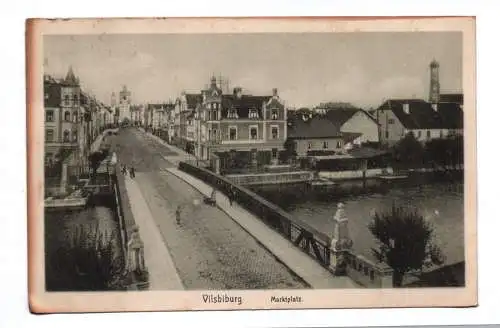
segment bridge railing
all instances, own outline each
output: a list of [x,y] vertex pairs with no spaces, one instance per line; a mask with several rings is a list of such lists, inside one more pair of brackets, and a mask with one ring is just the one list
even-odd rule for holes
[[317,260],[323,266],[328,267],[330,263],[330,248],[331,238],[327,235],[317,230],[306,223],[294,217],[287,213],[279,207],[253,192],[244,187],[233,183],[228,179],[204,168],[184,162],[179,162],[179,169],[194,176],[229,196],[231,185],[236,193],[235,200],[238,204],[259,218],[267,225],[279,233],[310,256]]

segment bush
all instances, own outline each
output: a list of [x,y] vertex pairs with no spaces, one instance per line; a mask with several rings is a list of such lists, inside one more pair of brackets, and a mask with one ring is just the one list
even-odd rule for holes
[[391,210],[384,212],[375,214],[369,225],[369,229],[378,242],[378,248],[372,248],[373,255],[381,262],[385,262],[394,270],[393,279],[393,284],[396,288],[402,285],[404,274],[412,270],[420,270],[426,266],[439,265],[443,263],[444,259],[439,248],[432,241],[433,229],[429,223],[416,211],[397,206],[393,204]]

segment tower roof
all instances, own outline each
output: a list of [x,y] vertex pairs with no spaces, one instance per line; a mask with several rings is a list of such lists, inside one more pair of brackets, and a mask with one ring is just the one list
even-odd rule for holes
[[67,73],[65,78],[63,82],[65,85],[72,86],[78,86],[79,84],[79,80],[74,74],[72,66],[70,66]]
[[430,64],[431,67],[439,67],[439,64],[434,58]]

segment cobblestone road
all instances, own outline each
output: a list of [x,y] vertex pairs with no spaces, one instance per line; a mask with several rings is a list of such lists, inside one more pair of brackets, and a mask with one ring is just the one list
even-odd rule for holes
[[[173,166],[162,157],[172,155],[172,151],[152,140],[136,130],[121,130],[115,141],[119,160],[127,165],[133,165],[137,172],[136,179],[162,235],[186,289],[275,289],[308,288],[305,284],[236,223],[219,209],[205,205],[201,201],[201,194],[182,180],[163,170],[166,166]],[[176,225],[174,215],[175,209],[179,204],[183,206],[181,224]],[[196,206],[194,200],[200,201]]]

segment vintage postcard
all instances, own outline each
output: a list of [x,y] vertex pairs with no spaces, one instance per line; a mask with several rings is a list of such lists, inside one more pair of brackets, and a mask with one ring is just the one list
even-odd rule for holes
[[27,65],[29,220],[29,290],[31,310],[38,313],[72,312],[346,308],[385,307],[460,307],[477,305],[475,44],[475,19],[470,17],[319,18],[233,18],[35,19],[27,21]]

